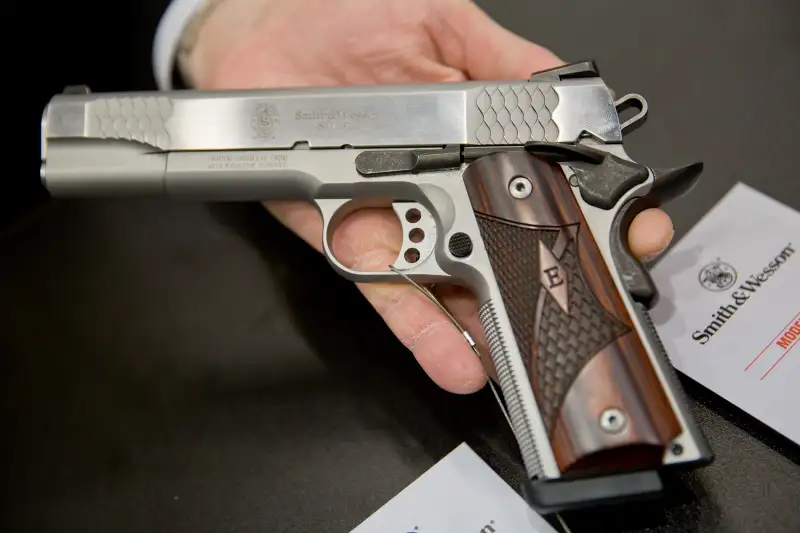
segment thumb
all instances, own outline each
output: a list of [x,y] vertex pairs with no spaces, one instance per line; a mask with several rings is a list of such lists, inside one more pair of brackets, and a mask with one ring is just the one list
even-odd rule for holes
[[526,79],[535,71],[546,70],[565,63],[550,51],[519,36],[504,28],[491,18],[471,0],[445,0],[440,2],[435,31],[432,32],[446,64],[463,72],[472,80],[486,80]]

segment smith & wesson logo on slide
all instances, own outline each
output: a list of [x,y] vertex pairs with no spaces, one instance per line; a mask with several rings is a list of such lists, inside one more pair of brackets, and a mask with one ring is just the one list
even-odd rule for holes
[[273,138],[275,133],[276,128],[280,123],[278,110],[274,103],[261,103],[255,106],[254,113],[251,118],[251,125],[253,132],[254,139],[268,140]]
[[734,314],[772,277],[776,274],[782,265],[786,263],[795,253],[792,243],[788,243],[760,272],[751,275],[736,287],[738,275],[735,269],[730,265],[719,260],[702,267],[698,278],[701,284],[705,289],[716,292],[730,291],[730,300],[727,305],[721,305],[715,312],[711,313],[712,320],[703,330],[697,329],[692,335],[692,339],[703,345],[707,344],[720,329],[733,318]]

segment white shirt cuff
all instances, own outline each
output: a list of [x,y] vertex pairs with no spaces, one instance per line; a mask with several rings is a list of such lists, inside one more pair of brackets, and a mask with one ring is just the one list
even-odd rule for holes
[[160,21],[156,31],[152,55],[153,69],[158,90],[172,90],[172,77],[175,60],[182,35],[191,20],[204,4],[204,0],[172,0]]

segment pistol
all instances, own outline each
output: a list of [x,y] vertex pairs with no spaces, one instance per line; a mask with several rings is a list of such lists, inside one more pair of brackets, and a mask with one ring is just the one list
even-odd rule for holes
[[[616,99],[591,60],[533,73],[528,80],[484,81],[261,90],[92,93],[87,87],[71,87],[50,99],[42,118],[41,180],[53,197],[117,197],[155,195],[200,201],[300,200],[314,203],[323,219],[322,249],[329,263],[342,277],[358,282],[454,283],[469,288],[478,299],[479,317],[526,474],[519,492],[541,514],[657,496],[663,492],[664,470],[706,465],[714,458],[694,419],[679,383],[648,314],[659,294],[645,266],[632,255],[627,243],[627,229],[636,214],[687,194],[700,178],[702,162],[671,169],[651,168],[629,158],[622,137],[643,123],[648,111],[646,99],[635,93]],[[338,223],[356,208],[390,205],[401,221],[404,237],[399,257],[383,271],[360,272],[344,266],[332,252],[331,240]],[[622,122],[620,115],[628,111],[634,115]]]

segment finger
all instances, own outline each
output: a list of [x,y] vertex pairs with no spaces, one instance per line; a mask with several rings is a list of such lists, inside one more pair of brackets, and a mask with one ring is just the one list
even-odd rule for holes
[[[485,374],[480,362],[460,333],[450,322],[445,314],[412,285],[405,283],[359,283],[359,288],[403,345],[409,349],[423,369],[437,385],[453,393],[472,393],[485,385]],[[350,269],[366,272],[384,270],[397,259],[402,239],[401,227],[394,212],[387,209],[366,209],[354,213],[341,222],[333,237],[332,250],[337,259]]]
[[496,80],[528,78],[533,72],[552,68],[565,63],[549,50],[517,35],[498,24],[474,3],[469,0],[447,0],[441,2],[438,10],[432,22],[435,26],[432,35],[437,41],[444,60],[448,65],[462,70],[472,79]]
[[669,216],[663,211],[659,209],[647,209],[638,214],[633,220],[628,231],[628,242],[631,253],[645,263],[651,261],[663,252],[670,243],[674,234],[673,224]]
[[483,328],[478,315],[478,303],[476,297],[466,288],[455,285],[437,285],[434,291],[436,297],[454,317],[463,328],[467,330],[475,343],[485,372],[496,382],[497,377],[490,351],[484,335]]
[[375,308],[403,345],[411,351],[418,363],[430,378],[440,387],[452,393],[467,394],[480,390],[486,384],[486,372],[481,361],[472,350],[462,335],[439,309],[414,287],[406,284],[376,284],[360,284],[361,290],[367,299]]
[[[358,288],[402,344],[409,349],[425,372],[437,385],[450,392],[464,394],[477,391],[485,385],[485,372],[479,360],[459,332],[439,309],[412,285],[405,283],[357,283]],[[386,209],[360,210],[345,218],[337,228],[332,243],[333,254],[345,267],[366,272],[386,269],[397,257],[402,240],[401,227],[393,211]],[[322,221],[316,209],[308,204],[292,202],[268,202],[264,204],[276,218],[321,252]]]
[[322,235],[323,225],[322,218],[316,208],[312,205],[304,202],[284,201],[271,201],[262,203],[274,217],[285,226],[290,229],[307,243],[320,252],[322,251]]

